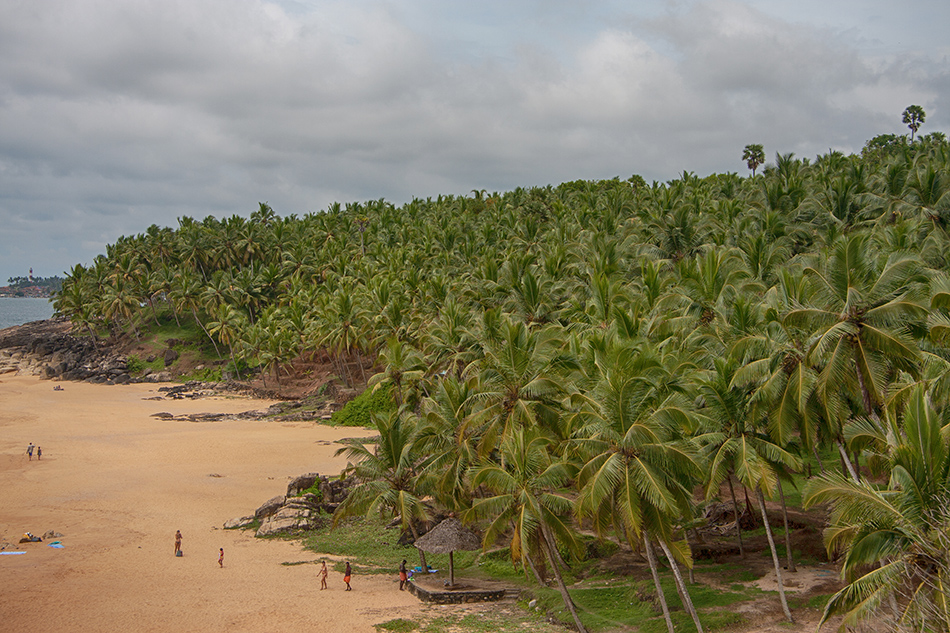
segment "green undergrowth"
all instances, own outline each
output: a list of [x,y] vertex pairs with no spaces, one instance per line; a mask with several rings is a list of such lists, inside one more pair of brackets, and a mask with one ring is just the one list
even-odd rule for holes
[[340,524],[334,529],[329,520],[326,526],[310,533],[303,541],[304,547],[313,552],[348,558],[357,572],[394,574],[401,560],[418,561],[418,551],[415,547],[398,545],[401,531],[397,528],[387,528],[378,522],[361,519],[353,519]]
[[391,394],[391,390],[388,386],[382,385],[375,389],[367,389],[351,400],[341,409],[333,413],[329,424],[333,426],[376,427],[371,417],[375,413],[384,413],[392,410],[395,406]]
[[[419,633],[523,633],[528,630],[534,633],[564,633],[565,629],[561,626],[547,622],[541,615],[532,612],[496,611],[486,611],[476,613],[446,613],[419,625]],[[381,631],[393,629],[381,629],[378,624],[376,630]]]
[[[456,614],[419,622],[399,619],[376,625],[378,631],[418,631],[422,633],[477,633],[481,631],[522,631],[539,623],[548,626],[547,619],[569,624],[571,618],[553,581],[547,587],[540,587],[512,564],[509,549],[503,548],[483,554],[479,552],[455,552],[455,577],[494,580],[521,589],[526,600],[534,600],[534,608],[506,609],[473,615]],[[667,629],[660,610],[652,580],[647,575],[619,576],[598,569],[599,561],[616,550],[616,545],[589,539],[587,560],[571,562],[571,569],[563,570],[564,578],[584,623],[594,633],[628,630],[643,633],[664,633]],[[398,545],[401,530],[387,527],[381,522],[357,518],[332,529],[329,525],[310,534],[304,541],[305,548],[318,554],[328,554],[351,562],[356,582],[361,574],[395,574],[401,560],[405,558],[412,567],[420,563],[415,547]],[[745,621],[734,605],[764,598],[777,600],[777,596],[751,585],[759,576],[738,563],[699,563],[696,568],[697,576],[714,575],[725,587],[719,588],[699,582],[688,587],[706,631],[727,631],[742,627]],[[692,623],[679,598],[669,569],[663,568],[661,574],[663,589],[677,630],[692,630]],[[427,554],[427,564],[440,570],[436,580],[447,577],[448,555]],[[799,600],[798,607],[821,609],[827,600],[827,596]],[[342,572],[343,564],[342,560],[333,564],[334,571]]]
[[419,628],[419,623],[412,620],[398,618],[374,625],[378,632],[389,631],[395,633],[407,633],[415,630]]

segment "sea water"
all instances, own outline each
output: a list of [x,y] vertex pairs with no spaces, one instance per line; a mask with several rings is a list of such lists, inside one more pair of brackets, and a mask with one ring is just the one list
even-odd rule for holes
[[0,329],[22,324],[33,321],[49,319],[53,313],[53,304],[47,298],[30,298],[0,297]]

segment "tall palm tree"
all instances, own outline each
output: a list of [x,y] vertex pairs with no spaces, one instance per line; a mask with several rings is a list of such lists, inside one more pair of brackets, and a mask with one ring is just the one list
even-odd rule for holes
[[666,553],[686,608],[700,632],[702,627],[677,566],[676,557],[692,566],[688,543],[674,540],[674,527],[678,521],[691,517],[690,483],[698,479],[700,468],[693,446],[682,439],[683,431],[692,424],[686,400],[679,392],[675,378],[655,351],[647,347],[640,349],[621,347],[610,350],[599,362],[602,377],[589,395],[577,394],[582,404],[579,415],[586,419],[579,444],[589,457],[577,477],[581,492],[576,503],[579,515],[593,517],[597,525],[615,523],[632,548],[643,541],[663,614],[670,632],[673,628],[652,549],[652,539],[657,539]]
[[784,315],[785,324],[811,332],[811,341],[805,361],[820,371],[816,385],[826,423],[837,429],[832,434],[844,454],[841,429],[849,413],[847,397],[866,415],[879,416],[888,384],[900,370],[916,376],[919,351],[914,334],[916,328],[922,328],[926,310],[922,302],[925,278],[919,260],[914,256],[902,254],[879,256],[872,251],[866,234],[858,234],[837,240],[825,265],[804,269],[814,289],[809,305],[795,306]]
[[[403,530],[409,529],[415,539],[419,538],[418,524],[429,520],[428,510],[422,500],[423,495],[419,487],[418,469],[421,459],[415,451],[417,426],[415,418],[404,407],[385,415],[375,414],[374,421],[379,432],[379,439],[371,450],[363,438],[348,438],[340,441],[344,446],[334,454],[346,456],[348,464],[344,472],[355,477],[358,483],[334,512],[333,521],[334,527],[346,518],[361,514],[369,518],[375,515],[391,516],[398,519]],[[421,565],[425,570],[426,564],[424,553],[419,549]]]
[[870,482],[856,482],[837,475],[825,475],[809,481],[805,487],[803,501],[806,509],[822,503],[831,505],[830,527],[825,530],[825,542],[830,553],[843,552],[842,576],[849,583],[828,601],[821,622],[836,614],[845,614],[841,628],[857,626],[873,617],[888,630],[950,631],[950,612],[947,595],[950,588],[950,503],[950,448],[948,444],[946,412],[939,416],[923,386],[914,387],[900,420],[888,420],[886,453],[889,481],[883,488]]
[[[729,479],[730,492],[732,488],[731,476],[735,476],[749,490],[754,491],[762,516],[776,573],[781,604],[787,619],[793,621],[786,599],[780,565],[764,500],[765,492],[771,497],[776,489],[781,470],[799,471],[802,461],[784,448],[776,444],[762,432],[766,419],[766,412],[756,406],[752,398],[753,390],[734,381],[739,364],[733,359],[716,359],[715,367],[709,378],[703,379],[698,389],[703,403],[702,412],[710,421],[710,430],[697,438],[708,458],[709,466],[706,494],[707,498],[716,496],[724,480]],[[732,496],[734,506],[736,502],[733,491]],[[739,525],[737,513],[737,530]]]
[[471,475],[473,487],[484,486],[491,492],[492,496],[475,500],[466,518],[490,518],[491,522],[484,533],[483,547],[488,548],[512,527],[514,535],[513,548],[517,547],[526,566],[534,566],[535,546],[546,559],[554,573],[561,596],[580,633],[586,633],[587,629],[582,622],[561,574],[559,556],[556,549],[560,543],[576,554],[580,544],[570,518],[572,502],[563,489],[572,473],[568,464],[552,457],[552,439],[537,428],[513,428],[505,435],[499,448],[501,463],[486,461],[473,468]]
[[763,145],[759,144],[748,144],[743,151],[742,160],[746,161],[748,167],[752,172],[754,177],[757,167],[765,163],[765,155]]

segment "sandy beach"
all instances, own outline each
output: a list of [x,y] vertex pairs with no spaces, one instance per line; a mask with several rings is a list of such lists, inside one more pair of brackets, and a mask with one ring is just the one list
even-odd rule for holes
[[[58,383],[8,375],[0,378],[0,541],[16,543],[27,530],[39,536],[50,529],[62,533],[63,549],[49,548],[46,542],[20,545],[25,554],[0,556],[0,632],[122,631],[321,631],[374,632],[373,624],[399,617],[412,617],[424,607],[412,596],[398,591],[394,576],[355,577],[352,592],[344,592],[341,575],[331,571],[330,590],[320,592],[316,565],[281,566],[281,562],[314,561],[317,556],[288,541],[254,539],[251,532],[221,530],[226,519],[252,513],[265,499],[285,493],[289,478],[309,471],[336,475],[345,463],[334,456],[336,438],[368,433],[364,430],[327,428],[308,423],[261,421],[181,422],[150,417],[155,413],[237,412],[268,407],[269,402],[235,398],[155,401],[159,385],[98,386],[79,383]],[[26,446],[31,442],[43,448],[42,461],[27,461]],[[182,531],[184,557],[173,557],[175,530]],[[226,551],[223,570],[216,561],[221,546]]]

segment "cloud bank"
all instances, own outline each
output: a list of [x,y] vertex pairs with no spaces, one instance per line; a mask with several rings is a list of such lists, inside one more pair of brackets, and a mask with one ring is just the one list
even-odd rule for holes
[[281,215],[319,211],[332,202],[385,198],[398,204],[417,197],[555,183],[570,179],[639,175],[662,181],[684,172],[745,171],[739,158],[745,143],[763,143],[767,151],[813,156],[830,148],[857,152],[868,138],[880,133],[903,133],[899,113],[910,103],[922,104],[929,115],[923,131],[948,130],[948,50],[932,25],[950,23],[950,9],[930,6],[923,28],[886,3],[871,3],[872,12],[844,12],[869,3],[802,6],[802,14],[771,12],[767,3],[714,0],[706,2],[588,3],[583,10],[568,2],[463,3],[419,2],[267,2],[263,0],[0,1],[0,276],[19,275],[31,266],[44,277],[89,261],[120,235],[142,232],[150,225],[175,226],[177,216],[247,215],[265,200]]

